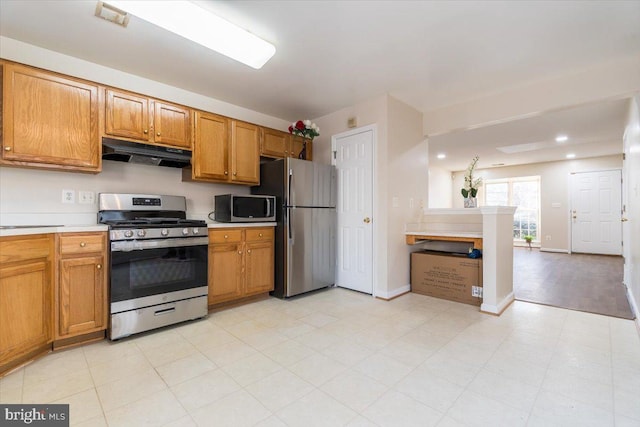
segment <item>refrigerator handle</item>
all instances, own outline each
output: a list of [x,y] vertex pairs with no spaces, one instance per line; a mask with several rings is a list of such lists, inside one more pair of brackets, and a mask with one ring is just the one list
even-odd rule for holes
[[289,240],[292,240],[293,238],[292,223],[292,217],[293,217],[290,213],[291,208],[287,208],[286,210],[285,208],[285,215],[289,217],[285,219],[287,223],[288,229],[288,236]]
[[290,168],[289,170],[288,183],[288,198],[287,205],[289,206],[293,206],[294,204],[292,198],[292,180],[293,172]]

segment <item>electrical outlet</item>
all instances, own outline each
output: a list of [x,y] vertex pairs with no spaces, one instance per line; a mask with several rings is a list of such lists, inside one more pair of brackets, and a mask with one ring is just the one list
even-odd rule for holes
[[94,204],[95,202],[95,196],[94,192],[90,191],[79,191],[78,196],[78,203],[83,204]]
[[472,286],[472,297],[475,297],[482,298],[483,294],[483,288],[478,286]]
[[399,198],[394,196],[393,198],[392,196],[392,207],[394,208],[398,208],[399,206]]
[[75,202],[75,190],[63,189],[62,192],[62,203],[69,204],[74,204]]
[[545,238],[547,241],[551,240],[551,235],[546,235]]

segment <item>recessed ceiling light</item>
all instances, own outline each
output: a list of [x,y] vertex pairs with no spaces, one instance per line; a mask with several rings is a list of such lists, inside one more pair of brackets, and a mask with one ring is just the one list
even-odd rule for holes
[[129,21],[129,15],[125,12],[117,8],[107,4],[105,4],[101,1],[98,1],[95,12],[95,16],[117,24],[126,27]]
[[275,47],[270,43],[212,13],[190,1],[137,1],[107,0],[109,4],[146,21],[206,47],[256,69],[260,69],[275,53]]
[[446,158],[446,155],[444,153],[439,153],[438,155],[437,153],[437,157],[438,159],[442,159]]
[[558,135],[555,139],[555,141],[560,143],[562,142],[566,142],[568,140],[568,136],[566,135]]
[[572,153],[570,153],[566,155],[567,160],[568,159],[572,159],[576,157],[576,154]]

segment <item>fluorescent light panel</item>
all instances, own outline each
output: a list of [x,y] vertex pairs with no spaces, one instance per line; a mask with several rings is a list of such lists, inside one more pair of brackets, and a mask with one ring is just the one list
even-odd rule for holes
[[568,159],[572,159],[576,157],[576,154],[572,153],[570,153],[566,155],[567,160]]
[[438,155],[437,153],[437,157],[438,159],[442,159],[446,158],[446,155],[444,153],[439,153]]
[[189,1],[134,1],[108,0],[107,3],[148,22],[172,32],[256,69],[260,69],[275,53],[275,48],[272,44],[225,20]]
[[566,135],[558,135],[555,139],[555,141],[559,143],[564,142],[566,142],[568,140],[568,136]]

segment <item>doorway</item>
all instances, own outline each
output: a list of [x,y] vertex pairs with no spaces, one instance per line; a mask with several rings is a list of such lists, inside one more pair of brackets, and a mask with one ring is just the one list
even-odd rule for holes
[[373,165],[376,131],[375,126],[367,126],[333,136],[332,141],[333,164],[337,167],[338,198],[336,203],[337,215],[337,250],[336,285],[368,294],[373,294],[373,255],[375,222],[373,216]]
[[570,188],[571,218],[571,252],[608,255],[622,255],[622,178],[621,169],[609,170],[590,172],[572,173]]

